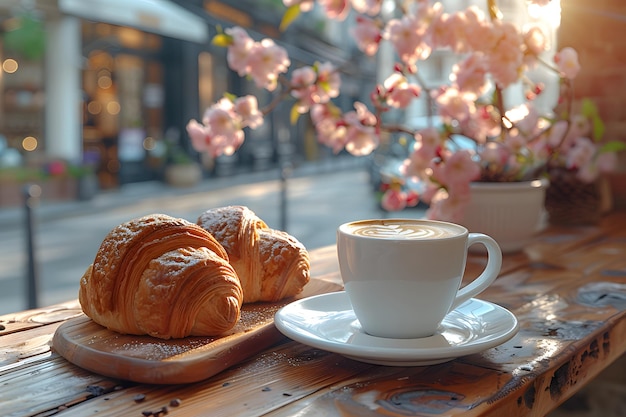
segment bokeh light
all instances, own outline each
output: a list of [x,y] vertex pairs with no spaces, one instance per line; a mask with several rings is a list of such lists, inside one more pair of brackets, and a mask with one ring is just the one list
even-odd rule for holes
[[13,73],[17,71],[19,67],[18,62],[13,59],[9,58],[5,60],[4,60],[2,64],[2,69],[7,73]]

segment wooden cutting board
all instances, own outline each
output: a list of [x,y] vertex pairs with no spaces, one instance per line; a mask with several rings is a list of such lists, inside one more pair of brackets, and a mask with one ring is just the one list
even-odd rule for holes
[[[109,330],[97,324],[85,315],[71,319],[59,326],[53,337],[53,349],[73,364],[93,372],[111,377],[144,383],[157,384],[172,384],[196,382],[210,377],[256,354],[285,337],[275,328],[273,321],[276,311],[295,299],[289,299],[278,303],[257,303],[246,305],[242,308],[240,321],[228,335],[217,337],[189,337],[181,339],[163,340],[147,336],[123,335]],[[332,282],[312,278],[299,298],[340,290],[341,286]]]

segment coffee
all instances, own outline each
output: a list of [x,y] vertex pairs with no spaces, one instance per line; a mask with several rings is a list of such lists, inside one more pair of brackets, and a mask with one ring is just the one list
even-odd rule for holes
[[[501,252],[496,242],[485,234],[471,233],[462,226],[450,223],[417,219],[371,219],[351,222],[339,226],[337,233],[337,251],[342,281],[354,311],[363,331],[372,336],[392,338],[415,338],[432,336],[445,316],[453,309],[483,291],[496,279],[501,267]],[[488,257],[486,266],[479,276],[461,289],[468,248],[474,244],[481,244],[487,248]]]
[[463,228],[453,224],[443,223],[411,221],[407,221],[400,219],[393,219],[391,220],[368,220],[351,223],[345,226],[347,233],[358,236],[380,239],[405,239],[409,240],[420,239],[441,239],[458,236],[464,233]]

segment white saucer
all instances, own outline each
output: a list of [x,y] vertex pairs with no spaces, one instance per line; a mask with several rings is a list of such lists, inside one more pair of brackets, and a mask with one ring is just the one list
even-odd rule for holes
[[516,317],[507,309],[489,302],[477,299],[469,300],[447,315],[436,334],[430,337],[415,339],[395,339],[370,336],[364,332],[355,316],[347,294],[343,291],[310,297],[296,301],[280,309],[275,316],[275,325],[285,335],[296,341],[317,348],[340,354],[349,358],[364,362],[390,366],[417,366],[430,365],[449,361],[458,357],[476,353],[501,344],[512,338],[517,333],[519,325]]

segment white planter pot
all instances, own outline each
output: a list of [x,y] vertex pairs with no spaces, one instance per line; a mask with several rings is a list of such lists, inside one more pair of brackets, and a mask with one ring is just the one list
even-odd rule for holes
[[464,214],[463,220],[459,222],[471,232],[478,232],[486,234],[494,238],[498,243],[504,253],[510,253],[522,250],[535,234],[542,229],[545,222],[544,210],[545,192],[549,181],[543,179],[526,182],[494,183],[471,183],[471,201]]

